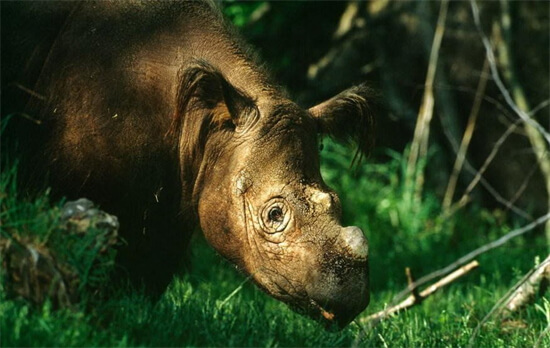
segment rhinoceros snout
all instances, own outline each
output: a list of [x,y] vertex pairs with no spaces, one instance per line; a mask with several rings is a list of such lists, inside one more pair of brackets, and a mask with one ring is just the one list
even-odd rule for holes
[[343,328],[368,306],[369,298],[368,242],[360,228],[353,226],[348,227],[341,227],[334,244],[327,248],[321,260],[320,270],[307,287],[307,292],[314,304],[313,317],[317,317],[327,328]]
[[311,315],[317,319],[328,329],[340,329],[344,327],[348,324],[368,306],[370,300],[368,274],[368,261],[364,260],[356,263],[352,266],[337,270],[337,272],[325,274],[325,279],[314,288],[310,288],[308,292],[317,309]]

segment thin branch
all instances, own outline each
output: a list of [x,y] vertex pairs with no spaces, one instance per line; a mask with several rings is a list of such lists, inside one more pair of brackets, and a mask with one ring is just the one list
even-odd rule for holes
[[[482,185],[496,201],[500,203],[521,217],[528,219],[532,219],[532,216],[504,198],[482,175],[486,168],[481,171],[476,170],[469,162],[466,158],[465,160],[465,167],[474,177],[475,183],[470,190],[463,194],[461,198],[446,211],[444,212],[443,217],[447,218],[453,215],[457,211],[466,205],[470,200],[470,193],[478,182],[482,184]],[[490,163],[500,148],[505,139],[516,129],[521,120],[517,120],[515,124],[511,125],[508,129],[497,142],[491,153],[482,166],[487,167]],[[447,131],[444,127],[443,131],[456,154],[458,152],[457,145],[453,142],[450,134]]]
[[[479,171],[465,158],[464,166],[469,173],[476,179],[473,189],[479,182],[495,200],[519,216],[531,220],[532,216],[528,213],[513,204],[513,200],[511,201],[504,198],[482,175],[483,173]],[[484,166],[488,166],[500,148],[507,137],[516,131],[522,120],[515,118],[515,124],[510,124],[508,130],[497,142],[497,146],[493,149],[489,159],[488,157],[484,163]],[[471,201],[469,193],[465,194],[454,204],[450,208],[443,212],[442,217],[447,219]],[[495,99],[485,95],[483,100],[495,106],[501,112],[510,119],[513,119],[511,112]],[[443,127],[443,131],[451,146],[456,155],[459,151],[459,148],[454,139],[446,127]],[[452,89],[460,91],[472,92],[472,89],[461,87],[453,87]],[[438,89],[449,88],[449,86],[439,86]]]
[[[550,262],[546,262],[546,266],[539,267],[533,272],[531,274],[526,281],[511,294],[504,305],[506,310],[510,313],[516,312],[523,308],[535,299],[537,293],[542,296],[547,288],[547,283],[550,276]],[[550,261],[550,256],[548,258]]]
[[217,308],[220,309],[234,296],[244,287],[244,285],[252,279],[253,275],[251,274],[243,281],[242,281],[240,285],[236,288],[222,301],[218,304]]
[[441,1],[441,3],[432,46],[430,54],[428,71],[425,84],[426,88],[422,105],[421,106],[420,112],[424,121],[423,125],[425,128],[420,139],[419,158],[426,158],[427,153],[429,134],[429,126],[433,115],[434,105],[434,99],[433,86],[435,78],[439,55],[439,51],[444,33],[448,7],[448,0]]
[[265,2],[255,9],[250,16],[249,20],[246,25],[246,26],[250,27],[256,23],[260,20],[271,10],[271,6],[269,2]]
[[470,194],[481,179],[483,174],[487,169],[493,160],[503,144],[506,140],[518,127],[521,120],[517,120],[514,124],[510,125],[506,131],[502,134],[493,147],[490,153],[484,162],[481,168],[477,171],[475,176],[470,183],[463,194],[459,202],[465,197],[470,195]]
[[[520,208],[514,205],[511,201],[504,198],[485,178],[481,177],[479,181],[482,185],[491,195],[495,200],[503,205],[508,209],[520,216],[526,219],[532,219],[532,216],[528,213]],[[471,172],[472,174],[477,175],[478,172],[466,161],[466,166],[467,170]],[[465,196],[465,201],[466,203],[470,200],[469,196]]]
[[46,97],[43,95],[22,85],[22,84],[16,82],[13,85],[24,92],[39,100],[44,101],[46,100]]
[[528,185],[532,177],[536,172],[536,171],[539,167],[537,162],[535,162],[531,167],[531,168],[519,188],[518,188],[516,192],[509,201],[509,202],[506,206],[507,209],[510,209],[513,205],[520,197],[524,192]]
[[549,105],[550,105],[550,99],[547,99],[540,103],[535,107],[527,114],[531,117],[532,117],[539,111],[542,109],[543,109]]
[[[499,56],[499,62],[504,76],[511,88],[513,99],[518,110],[527,114],[530,107],[526,96],[518,79],[513,62],[513,53],[510,47],[511,35],[511,20],[509,4],[507,1],[501,0],[501,13],[500,24],[494,23],[496,30],[498,40],[496,40]],[[550,162],[547,156],[549,141],[545,142],[543,136],[544,134],[533,125],[528,123],[524,123],[524,129],[528,139],[534,151],[541,172],[545,180],[546,192],[548,196],[548,208],[550,211]],[[550,239],[550,222],[546,226],[546,231],[547,239]],[[519,116],[523,119],[533,120],[535,119]],[[502,34],[501,38],[498,34]]]
[[485,34],[481,26],[479,9],[475,0],[470,0],[471,7],[475,25],[479,33],[486,52],[486,56],[488,60],[493,78],[494,81],[504,98],[506,102],[523,121],[536,129],[545,139],[548,144],[550,144],[550,134],[537,122],[533,119],[529,117],[529,115],[518,107],[501,79],[498,70],[491,42]]
[[19,116],[37,125],[41,125],[42,123],[42,121],[34,118],[29,115],[29,114],[22,112],[17,112],[9,115]]
[[[481,168],[477,171],[466,159],[466,169],[474,175],[474,177],[459,200],[455,204],[444,210],[444,216],[448,217],[466,205],[470,200],[470,194],[477,185],[480,182],[485,188],[499,203],[503,204],[506,208],[523,217],[530,219],[530,215],[518,207],[514,205],[512,201],[507,200],[498,193],[482,176],[489,166],[505,141],[511,134],[515,132],[519,125],[523,120],[520,118],[510,125],[497,141],[491,152],[484,162]],[[499,37],[497,27],[493,27],[493,36]],[[508,112],[504,112],[505,110],[500,107],[500,103],[494,104],[509,117]],[[445,128],[444,131],[445,134],[451,141],[452,139]],[[456,148],[454,142],[450,141],[453,148]],[[489,59],[487,56],[485,62],[490,63]],[[460,150],[456,150],[458,159]],[[535,113],[531,112],[529,118]]]
[[486,88],[488,77],[488,62],[485,58],[483,65],[474,100],[465,131],[456,157],[451,176],[448,183],[443,202],[443,209],[448,210],[451,205],[459,175],[465,160],[467,151],[474,131],[481,104]]
[[414,282],[414,278],[411,271],[409,267],[406,267],[405,270],[406,275],[407,279],[407,283],[411,292],[413,297],[414,297],[415,301],[420,302],[422,301],[422,297],[421,299],[419,292],[418,294],[418,288],[413,287]]
[[348,33],[350,32],[358,15],[359,11],[359,5],[360,5],[358,1],[349,1],[346,8],[343,13],[340,19],[337,29],[333,34],[333,39],[337,40],[340,39]]
[[[436,292],[440,289],[456,280],[479,266],[478,261],[473,261],[468,264],[456,270],[420,292],[417,296],[413,295],[410,296],[406,299],[398,304],[386,309],[368,316],[359,320],[363,324],[368,324],[382,320],[391,315],[419,304],[428,297]],[[407,290],[411,291],[410,284]],[[413,288],[417,290],[417,287]]]
[[[441,1],[437,24],[431,49],[427,73],[425,83],[425,88],[414,133],[414,137],[411,146],[407,167],[405,187],[411,187],[413,177],[415,176],[418,160],[426,157],[429,134],[429,127],[433,115],[434,103],[433,83],[435,76],[439,54],[439,50],[445,29],[445,24],[448,6],[448,0]],[[421,192],[423,183],[423,174],[416,174],[416,197]]]
[[[499,102],[499,100],[492,97],[488,95],[483,95],[483,101],[488,103],[494,106],[505,116],[512,121],[517,120],[517,117],[514,117],[514,113],[506,107],[506,105]],[[436,84],[435,87],[438,90],[449,90],[473,94],[475,95],[475,91],[471,88],[463,86],[454,86],[446,84]],[[528,113],[529,117],[534,117],[534,115],[542,109],[550,104],[550,99],[544,101],[539,104]]]

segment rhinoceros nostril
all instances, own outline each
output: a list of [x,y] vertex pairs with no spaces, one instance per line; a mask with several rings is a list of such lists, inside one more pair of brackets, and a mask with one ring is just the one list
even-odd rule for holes
[[355,226],[350,226],[342,229],[342,238],[345,246],[349,251],[354,259],[366,259],[368,255],[368,242],[361,229]]

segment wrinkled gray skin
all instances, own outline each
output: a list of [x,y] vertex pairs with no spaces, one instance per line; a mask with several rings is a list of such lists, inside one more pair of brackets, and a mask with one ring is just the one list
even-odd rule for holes
[[[250,273],[258,284],[271,295],[292,305],[305,309],[316,318],[323,314],[329,320],[334,314],[341,325],[345,325],[367,306],[369,300],[367,267],[368,255],[367,241],[358,227],[343,227],[339,224],[341,208],[338,196],[325,185],[320,175],[316,137],[310,134],[313,127],[311,116],[289,104],[290,110],[281,115],[260,121],[252,128],[224,146],[226,150],[221,156],[230,160],[204,168],[204,178],[199,205],[199,216],[210,217],[201,221],[201,226],[207,238],[216,249],[224,251],[225,256]],[[281,214],[275,220],[270,216],[270,212]]]
[[341,206],[337,195],[326,186],[320,174],[317,136],[330,135],[338,139],[356,138],[362,151],[367,150],[372,121],[367,111],[367,89],[362,86],[355,87],[309,110],[302,109],[288,99],[257,64],[254,57],[223,22],[217,10],[207,3],[169,2],[65,2],[33,5],[3,4],[3,16],[38,18],[56,13],[59,33],[43,53],[44,61],[36,51],[31,64],[43,64],[43,69],[33,89],[45,98],[31,100],[27,110],[41,118],[49,135],[37,152],[36,169],[49,171],[54,192],[70,197],[86,196],[120,218],[122,235],[129,243],[119,251],[119,261],[131,278],[159,291],[165,287],[178,268],[195,226],[200,226],[209,243],[222,255],[252,277],[265,292],[329,326],[345,326],[368,305],[368,246],[362,231],[356,227],[345,227],[340,224]]

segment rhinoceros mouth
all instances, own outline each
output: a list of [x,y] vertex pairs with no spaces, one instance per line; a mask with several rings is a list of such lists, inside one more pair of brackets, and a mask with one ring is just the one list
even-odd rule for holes
[[257,286],[264,292],[286,304],[292,310],[300,314],[308,317],[316,321],[327,331],[339,331],[349,324],[355,317],[355,314],[352,318],[345,313],[339,313],[338,310],[333,310],[325,305],[321,305],[318,301],[307,295],[307,293],[292,294],[276,283],[272,283],[277,289],[277,291],[270,290],[264,285],[254,280]]
[[326,307],[322,306],[316,301],[310,298],[304,306],[299,307],[294,307],[293,309],[298,312],[306,315],[317,322],[324,327],[325,330],[332,331],[338,331],[344,328],[349,322],[347,321],[342,321],[340,317],[333,311]]
[[293,295],[278,283],[274,282],[273,285],[277,288],[276,292],[271,291],[264,285],[254,280],[260,289],[277,299],[285,303],[289,308],[298,313],[309,317],[315,320],[325,327],[325,329],[329,330],[335,326],[335,314],[331,311],[326,309],[313,299],[309,297],[304,293]]
[[301,298],[299,299],[295,298],[289,299],[281,299],[290,308],[294,311],[300,314],[308,317],[316,321],[327,330],[332,331],[336,331],[341,329],[348,324],[340,322],[338,316],[332,311],[320,305],[318,302],[311,298]]
[[352,321],[353,321],[360,312],[355,308],[344,307],[335,303],[321,303],[320,301],[308,296],[307,299],[302,299],[299,304],[295,303],[294,305],[290,304],[290,307],[297,312],[307,316],[316,321],[328,331],[338,331],[344,328]]
[[318,304],[315,300],[311,299],[310,301],[313,307],[316,308],[320,315],[326,320],[331,322],[333,321],[335,316],[333,312],[327,310]]

